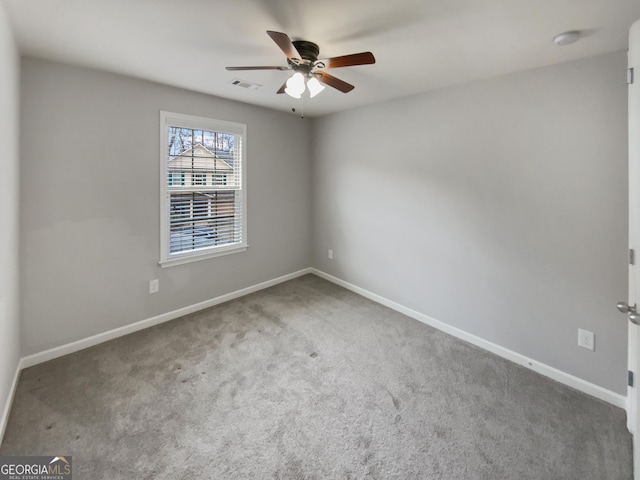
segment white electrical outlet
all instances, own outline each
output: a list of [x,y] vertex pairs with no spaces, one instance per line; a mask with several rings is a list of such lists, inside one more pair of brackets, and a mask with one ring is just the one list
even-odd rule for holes
[[580,329],[578,331],[578,346],[591,350],[595,350],[595,333],[586,330]]
[[151,294],[159,292],[159,279],[154,279],[149,282],[149,293]]
[[330,249],[328,251],[328,258],[329,260],[333,260],[333,251],[334,250]]

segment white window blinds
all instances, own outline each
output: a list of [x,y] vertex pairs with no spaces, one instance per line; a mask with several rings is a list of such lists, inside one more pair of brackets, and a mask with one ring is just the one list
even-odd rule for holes
[[246,250],[245,185],[243,144],[246,134],[244,125],[197,117],[161,112],[161,166],[162,236],[161,243],[162,257],[160,263],[164,265],[174,264]]

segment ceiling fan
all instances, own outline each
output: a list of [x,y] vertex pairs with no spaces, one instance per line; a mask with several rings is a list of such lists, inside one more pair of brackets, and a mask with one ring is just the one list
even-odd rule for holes
[[328,69],[360,65],[375,64],[374,55],[370,52],[365,52],[324,59],[318,59],[319,51],[318,45],[310,41],[300,40],[293,41],[284,33],[272,31],[266,31],[271,38],[286,55],[288,66],[253,66],[225,67],[228,71],[249,70],[293,70],[294,74],[285,82],[277,92],[279,94],[285,93],[295,98],[300,98],[305,89],[305,82],[312,98],[324,89],[323,84],[328,85],[346,94],[356,87],[327,73],[323,70]]

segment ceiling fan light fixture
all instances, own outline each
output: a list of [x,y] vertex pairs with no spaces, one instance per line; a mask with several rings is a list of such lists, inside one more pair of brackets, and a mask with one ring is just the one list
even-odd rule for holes
[[277,90],[277,94],[285,93],[290,96],[297,99],[301,98],[307,87],[309,87],[310,97],[314,97],[323,90],[327,85],[343,93],[347,93],[353,90],[354,86],[326,72],[327,69],[364,65],[376,64],[374,55],[370,52],[363,52],[318,60],[319,48],[317,44],[304,40],[292,41],[287,34],[281,32],[267,31],[269,36],[287,57],[288,66],[249,66],[225,67],[229,71],[262,70],[294,70],[293,75]]
[[301,97],[302,94],[305,90],[305,86],[304,77],[302,73],[296,72],[287,80],[286,85],[285,93],[290,96],[297,99]]
[[320,83],[316,77],[313,77],[307,81],[307,88],[309,89],[310,97],[311,98],[315,97],[318,94],[323,91],[325,87]]

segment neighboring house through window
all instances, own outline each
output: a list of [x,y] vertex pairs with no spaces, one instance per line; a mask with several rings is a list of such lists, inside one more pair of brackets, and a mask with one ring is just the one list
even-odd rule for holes
[[161,200],[161,265],[167,266],[246,250],[246,202],[243,143],[246,136],[245,125],[161,111],[161,169],[162,177]]

